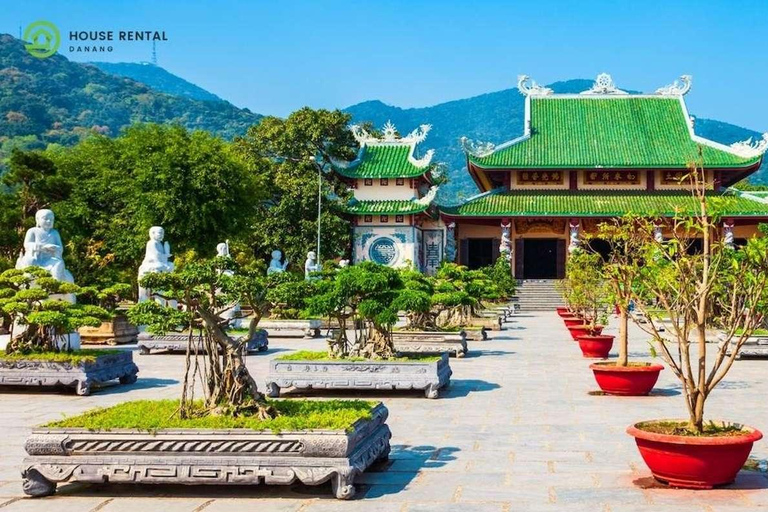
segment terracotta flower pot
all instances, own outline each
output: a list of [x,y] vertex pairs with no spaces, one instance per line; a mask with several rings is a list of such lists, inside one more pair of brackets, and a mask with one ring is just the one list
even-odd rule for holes
[[585,335],[600,335],[604,327],[599,325],[593,328],[586,324],[582,324],[576,325],[571,325],[567,327],[574,341],[578,341],[578,336]]
[[608,335],[579,335],[577,339],[584,358],[599,358],[604,359],[608,358],[614,340],[614,336]]
[[612,395],[629,396],[645,396],[652,390],[658,379],[660,371],[664,369],[663,365],[655,364],[635,365],[623,367],[619,367],[612,363],[595,363],[590,365],[600,389],[604,392]]
[[708,489],[733,482],[737,474],[747,459],[754,443],[763,437],[760,431],[750,427],[742,426],[747,431],[744,435],[715,437],[667,435],[649,432],[642,429],[645,421],[628,427],[627,433],[635,438],[640,454],[655,478],[674,487],[697,489]]
[[583,325],[583,320],[577,317],[563,317],[563,320],[566,327],[567,327],[575,325]]

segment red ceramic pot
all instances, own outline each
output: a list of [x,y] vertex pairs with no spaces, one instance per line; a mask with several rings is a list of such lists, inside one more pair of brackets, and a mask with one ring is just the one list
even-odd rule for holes
[[559,314],[557,315],[564,316],[570,315],[572,314],[568,309],[567,307],[558,307],[557,306],[556,311]]
[[578,341],[578,336],[585,335],[600,335],[604,327],[599,325],[592,328],[588,325],[581,323],[583,324],[567,326],[567,330],[568,329],[574,341]]
[[708,489],[733,482],[737,474],[747,459],[754,443],[763,437],[760,431],[750,427],[742,426],[747,431],[744,435],[715,437],[670,435],[653,433],[642,430],[643,423],[638,423],[627,428],[627,433],[635,438],[640,454],[655,478],[674,487],[697,489]]
[[590,365],[600,389],[604,392],[612,395],[629,396],[645,396],[652,390],[658,379],[660,371],[664,369],[663,365],[655,364],[649,364],[620,367],[612,363],[595,363]]
[[583,320],[579,318],[574,316],[575,317],[563,317],[563,320],[566,327],[577,325],[583,325]]
[[596,358],[607,359],[613,344],[614,336],[608,335],[579,335],[577,339],[584,358]]

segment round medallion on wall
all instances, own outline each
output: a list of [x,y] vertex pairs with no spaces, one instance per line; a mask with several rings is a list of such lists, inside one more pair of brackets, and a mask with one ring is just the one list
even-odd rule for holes
[[398,249],[395,241],[387,237],[380,237],[372,243],[368,251],[370,260],[376,263],[384,265],[392,265],[397,259],[398,253]]

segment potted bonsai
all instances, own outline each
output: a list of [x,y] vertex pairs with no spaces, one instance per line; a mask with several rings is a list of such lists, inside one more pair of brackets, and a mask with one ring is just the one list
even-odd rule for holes
[[[336,497],[344,500],[354,496],[354,478],[375,461],[387,458],[390,449],[386,407],[375,401],[338,401],[268,400],[257,387],[256,380],[248,369],[243,340],[230,336],[226,328],[230,320],[223,315],[234,301],[253,306],[256,314],[249,327],[253,331],[266,305],[266,278],[236,267],[231,257],[192,261],[169,273],[152,273],[142,277],[140,285],[152,290],[162,290],[162,299],[177,301],[183,311],[149,300],[130,308],[128,315],[135,323],[148,325],[160,332],[186,323],[207,349],[199,352],[191,342],[187,346],[181,395],[179,400],[140,400],[92,411],[45,425],[31,434],[25,446],[28,456],[24,461],[24,492],[33,496],[52,495],[58,482],[77,481],[108,483],[147,483],[204,485],[289,485],[296,481],[315,486],[330,481]],[[222,270],[237,272],[232,276]]]
[[95,287],[84,287],[78,295],[78,300],[83,303],[98,305],[110,314],[110,318],[104,321],[97,327],[83,326],[78,329],[82,344],[102,344],[115,345],[135,342],[138,335],[138,328],[129,322],[123,311],[120,310],[120,304],[131,296],[132,289],[131,285],[126,283],[118,283],[100,290]]
[[135,383],[138,370],[132,359],[132,353],[127,351],[78,350],[71,339],[77,336],[77,330],[84,326],[98,326],[111,315],[99,306],[73,303],[56,297],[79,293],[81,289],[75,285],[54,279],[47,270],[37,267],[29,267],[22,270],[10,269],[0,274],[0,307],[9,318],[11,327],[5,351],[0,351],[0,384],[31,387],[64,385],[74,387],[79,395],[90,394],[92,384],[117,379],[123,384]]
[[[448,384],[451,372],[446,353],[435,357],[399,357],[392,338],[392,327],[397,320],[398,299],[404,288],[401,276],[397,270],[371,262],[363,262],[356,265],[325,272],[323,278],[317,282],[316,294],[308,299],[308,313],[328,317],[341,327],[334,330],[328,341],[328,350],[323,352],[304,351],[280,357],[271,361],[267,384],[269,396],[278,396],[281,389],[291,387],[301,389],[322,388],[349,389],[423,389],[427,398],[437,398],[440,388]],[[361,321],[351,323],[355,318]]]
[[637,283],[644,261],[642,257],[644,244],[647,239],[642,230],[649,226],[637,217],[629,215],[600,225],[596,233],[588,234],[584,237],[588,245],[592,240],[599,239],[608,244],[610,251],[605,262],[601,265],[602,277],[609,285],[609,302],[613,304],[618,312],[619,327],[618,344],[618,359],[614,362],[601,362],[590,365],[599,386],[603,392],[614,395],[636,396],[647,395],[658,380],[662,365],[643,362],[628,362],[628,334],[630,305],[638,298],[636,291]]
[[608,305],[608,291],[606,282],[603,278],[602,271],[603,262],[599,254],[581,249],[577,249],[569,257],[566,268],[566,277],[570,294],[569,302],[580,315],[581,323],[576,325],[566,325],[574,340],[578,341],[584,357],[599,358],[607,358],[613,343],[613,336],[602,335],[602,331],[607,320],[606,309]]
[[[701,167],[692,166],[688,177],[696,206],[694,213],[675,217],[670,241],[656,240],[646,228],[644,263],[638,281],[642,296],[652,298],[638,303],[645,312],[652,306],[661,308],[671,318],[663,335],[652,321],[642,325],[654,338],[666,363],[681,383],[688,418],[644,421],[628,427],[628,433],[635,438],[642,457],[656,478],[673,486],[691,488],[710,488],[732,482],[749,455],[753,443],[763,436],[757,429],[735,422],[705,419],[705,405],[710,395],[730,370],[742,346],[768,311],[768,237],[752,237],[742,248],[735,248],[717,237],[719,202],[729,198],[707,198]],[[717,346],[706,342],[709,328],[720,328],[724,334]],[[691,249],[692,238],[699,238],[703,244],[700,253]]]
[[267,281],[270,287],[266,297],[270,304],[267,317],[262,320],[261,326],[270,334],[284,336],[302,336],[306,338],[319,338],[323,329],[332,327],[318,318],[311,318],[305,313],[306,305],[306,299],[313,294],[315,282],[311,280],[306,280],[304,274],[289,271],[269,273]]

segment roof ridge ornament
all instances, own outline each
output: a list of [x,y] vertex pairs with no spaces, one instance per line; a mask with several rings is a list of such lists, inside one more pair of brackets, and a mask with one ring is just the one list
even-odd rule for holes
[[488,142],[474,141],[466,137],[461,137],[460,142],[463,150],[467,153],[475,157],[480,158],[487,156],[493,153],[496,147],[493,143]]
[[425,168],[430,164],[433,157],[435,153],[435,149],[428,149],[422,157],[417,159],[411,153],[409,156],[409,161],[418,168]]
[[411,144],[418,144],[424,141],[432,127],[430,124],[422,124],[404,137],[398,135],[397,129],[393,123],[388,120],[382,128],[382,137],[377,137],[373,135],[359,125],[355,124],[350,126],[350,130],[356,140],[361,146],[369,144],[394,143]]
[[435,198],[439,188],[439,186],[431,186],[428,192],[422,197],[414,201],[417,204],[423,206],[427,206],[432,203]]
[[526,96],[530,96],[534,95],[541,96],[551,95],[554,91],[550,88],[542,86],[537,83],[528,76],[523,74],[518,76],[518,88],[521,93]]
[[589,89],[580,93],[580,94],[585,95],[627,95],[627,92],[617,88],[611,76],[606,73],[600,73],[597,77],[592,87]]
[[681,96],[687,94],[690,90],[692,86],[692,75],[681,75],[679,80],[675,80],[672,84],[667,85],[656,90],[656,94],[668,96]]
[[764,133],[760,140],[755,140],[751,137],[746,140],[733,143],[730,146],[733,152],[740,156],[747,158],[757,157],[765,153],[768,148],[768,133]]

